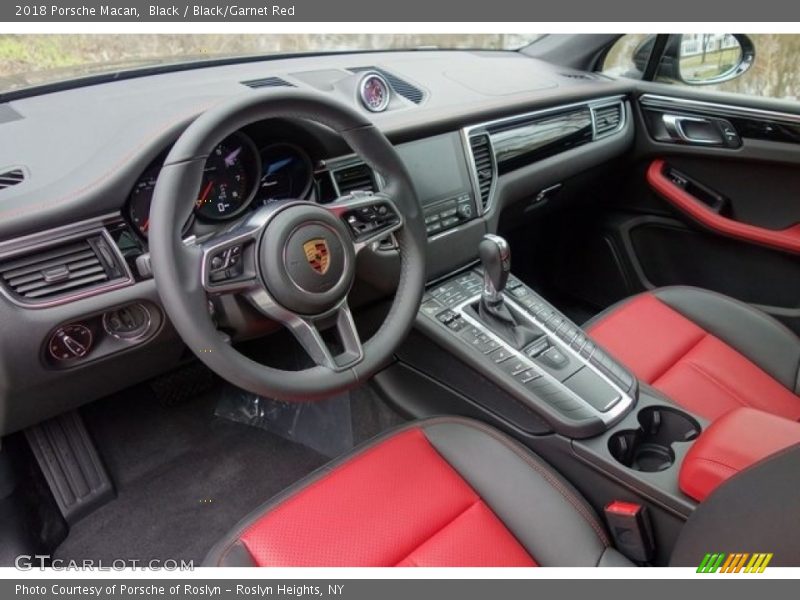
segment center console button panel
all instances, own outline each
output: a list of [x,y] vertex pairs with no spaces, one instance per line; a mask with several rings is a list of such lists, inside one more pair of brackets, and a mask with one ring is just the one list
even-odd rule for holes
[[475,308],[480,298],[484,283],[481,272],[471,271],[452,278],[429,289],[423,299],[419,315],[429,324],[435,324],[436,337],[467,352],[477,370],[501,385],[546,419],[549,415],[557,432],[560,424],[568,424],[560,430],[575,437],[583,437],[604,431],[624,416],[635,403],[638,382],[630,373],[593,343],[586,333],[519,280],[511,275],[503,293],[506,305],[532,334],[533,339],[521,348],[513,346],[491,330],[481,321]]
[[473,197],[471,193],[464,193],[457,196],[424,208],[424,214],[426,227],[428,235],[433,235],[457,226],[476,217],[477,213]]

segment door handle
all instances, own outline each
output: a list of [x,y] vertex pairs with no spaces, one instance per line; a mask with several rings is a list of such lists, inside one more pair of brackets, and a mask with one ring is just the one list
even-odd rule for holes
[[[724,145],[725,141],[720,132],[713,121],[707,118],[682,115],[666,114],[661,115],[666,131],[673,140],[695,145],[700,145],[715,146]],[[693,135],[687,132],[687,128],[707,134],[707,137],[699,137],[697,133]]]

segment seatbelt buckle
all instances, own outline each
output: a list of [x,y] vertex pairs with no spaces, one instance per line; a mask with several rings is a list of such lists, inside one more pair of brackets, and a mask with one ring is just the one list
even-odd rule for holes
[[641,562],[647,562],[652,559],[655,547],[651,523],[646,506],[635,503],[616,500],[605,506],[604,512],[610,532],[615,544],[616,549],[632,561]]

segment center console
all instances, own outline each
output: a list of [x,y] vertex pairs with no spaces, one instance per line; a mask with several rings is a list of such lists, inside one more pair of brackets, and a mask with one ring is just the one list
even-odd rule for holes
[[[527,444],[565,472],[587,483],[582,491],[601,505],[610,493],[632,500],[645,500],[666,510],[668,525],[661,528],[675,530],[695,508],[695,501],[680,490],[678,475],[685,456],[708,423],[687,413],[649,387],[640,387],[636,377],[601,348],[581,328],[510,272],[510,253],[504,239],[486,234],[479,245],[479,265],[438,282],[424,293],[416,328],[459,362],[545,423],[548,432],[533,433],[525,414],[491,402],[492,393],[476,389],[474,395],[454,381],[450,373],[458,368],[446,366],[440,374],[429,357],[410,360],[434,379],[446,380],[470,402],[480,405],[490,420],[521,433]],[[617,492],[608,492],[609,481],[614,488]]]
[[492,281],[493,275],[503,271],[502,259],[490,260],[491,249],[482,246],[482,266],[442,282],[427,292],[423,298],[418,325],[447,349],[542,417],[555,431],[571,438],[588,438],[606,431],[629,411],[635,403],[637,383],[633,375],[599,348],[578,326],[514,276],[507,276],[505,281]]

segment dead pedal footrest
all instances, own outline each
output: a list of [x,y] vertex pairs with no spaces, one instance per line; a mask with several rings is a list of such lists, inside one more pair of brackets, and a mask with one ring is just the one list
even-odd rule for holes
[[28,428],[24,433],[49,486],[56,502],[65,520],[71,525],[114,497],[114,487],[78,411],[73,411]]

